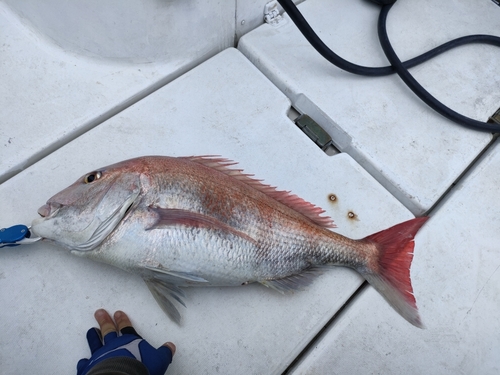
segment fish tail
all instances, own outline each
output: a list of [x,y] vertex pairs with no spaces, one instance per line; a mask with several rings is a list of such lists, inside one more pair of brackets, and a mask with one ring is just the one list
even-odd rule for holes
[[378,251],[375,256],[361,269],[357,269],[364,277],[389,303],[394,309],[398,312],[409,322],[419,328],[423,327],[418,311],[410,277],[410,268],[413,257],[414,243],[413,239],[418,231],[429,217],[420,217],[399,224],[366,237],[362,241],[368,243],[375,244]]

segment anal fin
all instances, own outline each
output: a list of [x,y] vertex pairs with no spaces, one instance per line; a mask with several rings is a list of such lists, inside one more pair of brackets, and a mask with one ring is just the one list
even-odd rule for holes
[[302,289],[307,286],[311,284],[315,279],[318,276],[322,273],[321,267],[310,267],[302,272],[278,279],[271,279],[258,281],[263,285],[267,287],[271,288],[283,294],[293,292],[293,291]]

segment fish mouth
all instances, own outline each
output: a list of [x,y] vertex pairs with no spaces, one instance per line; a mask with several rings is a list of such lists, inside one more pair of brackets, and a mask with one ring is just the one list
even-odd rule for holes
[[37,212],[42,218],[47,219],[54,217],[59,211],[62,207],[63,205],[58,203],[52,202],[50,202],[39,208]]

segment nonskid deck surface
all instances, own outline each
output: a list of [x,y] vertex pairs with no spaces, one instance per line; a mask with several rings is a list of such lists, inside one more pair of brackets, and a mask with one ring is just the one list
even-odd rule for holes
[[[175,325],[163,313],[140,278],[111,267],[81,259],[46,243],[1,250],[0,291],[3,337],[0,341],[1,373],[72,373],[79,358],[89,355],[84,332],[94,324],[92,315],[96,308],[127,311],[139,332],[157,346],[168,340],[177,344],[178,351],[168,373],[276,374],[357,373],[497,373],[500,365],[495,349],[500,347],[496,314],[500,305],[498,276],[499,210],[495,202],[500,166],[500,148],[489,134],[473,132],[446,121],[421,104],[396,77],[368,78],[351,76],[329,65],[311,48],[289,20],[278,27],[263,25],[245,35],[235,50],[225,35],[210,39],[214,46],[176,61],[121,61],[84,55],[55,44],[7,3],[0,3],[2,62],[10,67],[0,91],[5,115],[0,129],[1,141],[0,227],[30,222],[45,201],[84,173],[101,166],[141,155],[219,155],[238,161],[241,168],[272,185],[286,189],[325,209],[338,226],[335,231],[357,239],[430,210],[431,219],[417,236],[412,271],[413,288],[426,330],[419,330],[406,322],[354,272],[341,268],[327,271],[303,291],[284,296],[256,284],[238,288],[188,288],[182,326]],[[398,2],[390,13],[389,32],[401,58],[408,58],[452,38],[470,33],[499,34],[500,7],[486,0],[473,7],[465,2],[444,1],[439,4],[429,1],[428,7],[417,8],[410,2]],[[467,46],[414,69],[415,75],[438,96],[460,112],[484,121],[500,106],[499,81],[494,71],[499,51],[490,46]],[[366,65],[386,64],[374,33],[378,9],[365,2],[306,0],[299,7],[324,40],[347,58]],[[287,116],[291,106],[319,121],[342,152],[331,156],[321,151]]]

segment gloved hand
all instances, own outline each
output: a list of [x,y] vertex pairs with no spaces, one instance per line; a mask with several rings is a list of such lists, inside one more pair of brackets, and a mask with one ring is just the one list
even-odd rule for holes
[[[87,333],[87,339],[92,355],[90,359],[81,359],[77,365],[77,375],[84,375],[97,365],[124,368],[128,369],[130,367],[134,368],[136,372],[145,371],[144,367],[148,370],[150,375],[164,375],[170,363],[175,352],[175,345],[169,342],[156,349],[138,335],[126,314],[118,310],[114,316],[118,329],[108,313],[101,309],[96,311],[95,317],[101,329],[91,328]],[[118,331],[122,334],[119,337]]]

